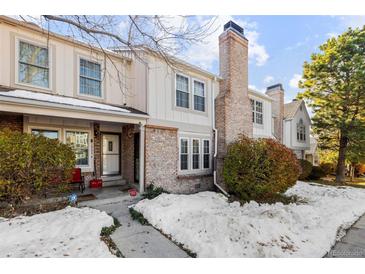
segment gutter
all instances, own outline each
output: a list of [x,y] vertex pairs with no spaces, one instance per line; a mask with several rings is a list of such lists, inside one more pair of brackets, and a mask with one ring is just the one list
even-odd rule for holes
[[[218,135],[218,131],[216,127],[215,126],[215,109],[214,86],[214,82],[212,85],[212,120],[214,135],[214,153],[213,160],[214,158],[213,171],[213,177],[214,185],[227,197],[231,196],[217,183],[217,173],[216,168],[217,156],[218,138],[217,140]],[[217,78],[215,76],[213,80],[216,81]]]

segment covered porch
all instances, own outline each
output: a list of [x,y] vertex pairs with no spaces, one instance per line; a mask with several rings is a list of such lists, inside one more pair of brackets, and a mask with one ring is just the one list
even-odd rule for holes
[[8,91],[0,91],[0,129],[6,127],[16,130],[58,139],[62,142],[70,144],[74,149],[76,156],[76,163],[84,176],[87,189],[89,180],[95,178],[104,180],[103,186],[122,186],[128,184],[137,185],[140,193],[144,192],[144,166],[145,126],[148,115],[133,108],[116,106],[68,97],[21,90],[10,90]]

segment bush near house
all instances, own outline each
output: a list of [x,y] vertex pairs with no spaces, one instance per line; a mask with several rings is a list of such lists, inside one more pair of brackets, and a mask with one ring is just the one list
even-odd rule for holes
[[58,141],[41,136],[35,136],[31,134],[16,132],[8,130],[2,130],[0,134],[0,202],[15,204],[21,203],[26,198],[36,194],[44,194],[52,187],[59,189],[67,189],[68,182],[70,178],[72,170],[75,164],[75,155],[71,147]]
[[299,176],[299,180],[303,180],[307,179],[311,172],[313,167],[312,163],[306,160],[301,159],[300,158],[299,163],[301,167],[301,172]]
[[319,179],[326,176],[326,174],[324,170],[319,166],[313,166],[311,172],[308,177],[308,179],[318,180]]
[[255,140],[242,136],[237,141],[229,145],[227,155],[224,161],[223,175],[228,191],[242,201],[256,200],[260,201],[269,200],[274,196],[285,191],[296,183],[300,172],[300,167],[294,153],[289,149],[275,140],[269,139],[261,139]]
[[322,169],[325,175],[335,174],[335,172],[336,164],[327,162],[325,163],[321,163],[320,166]]

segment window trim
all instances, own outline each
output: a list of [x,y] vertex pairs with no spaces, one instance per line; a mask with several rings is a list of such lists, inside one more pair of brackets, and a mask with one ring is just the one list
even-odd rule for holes
[[[202,155],[201,150],[201,139],[199,138],[191,138],[191,171],[197,171],[202,170],[201,159]],[[199,145],[199,158],[198,156],[199,162],[199,168],[194,168],[193,165],[193,156],[197,154],[195,153],[194,152],[194,140],[197,140]]]
[[[207,110],[207,103],[206,105],[207,99],[206,101],[207,96],[206,82],[196,78],[192,77],[191,79],[192,89],[191,87],[192,93],[192,110],[195,111],[202,113],[205,113]],[[195,109],[195,95],[194,82],[202,83],[204,86],[204,96],[196,95],[204,98],[204,111],[199,110]]]
[[[178,167],[179,172],[185,173],[190,171],[190,155],[190,138],[186,137],[179,137],[179,153],[178,158],[179,156]],[[187,148],[188,150],[186,156],[187,154],[187,159],[188,163],[187,165],[187,169],[181,169],[181,140],[187,140]]]
[[[264,126],[264,102],[262,100],[258,100],[253,98],[250,98],[250,102],[251,112],[253,116],[253,119],[252,118],[251,116],[251,121],[253,120],[253,122],[252,123],[258,126]],[[258,102],[262,104],[262,112],[258,112],[256,108],[256,102]],[[257,123],[257,118],[256,113],[262,114],[262,123]],[[251,103],[253,101],[254,108],[252,111],[252,107]]]
[[[210,139],[207,139],[205,138],[200,140],[202,140],[202,169],[205,170],[210,170],[211,168],[211,144]],[[204,142],[207,141],[208,141],[208,145],[209,151],[208,156],[209,154],[209,167],[207,168],[204,167],[204,157],[206,154],[204,151]]]
[[[94,99],[103,100],[105,99],[104,90],[104,72],[103,74],[104,68],[104,63],[98,59],[84,56],[85,55],[78,54],[77,57],[77,96],[86,98],[90,98]],[[100,85],[101,89],[101,96],[90,95],[81,93],[80,90],[80,80],[81,74],[80,69],[81,67],[80,62],[81,64],[81,59],[83,59],[90,62],[95,63],[100,65],[101,73]],[[98,80],[92,78],[84,77],[86,78],[94,80]]]
[[64,128],[63,133],[63,143],[67,144],[67,132],[77,132],[88,133],[88,165],[75,165],[76,167],[84,169],[92,169],[93,171],[93,165],[91,164],[92,160],[92,154],[91,156],[92,150],[92,145],[91,138],[92,140],[91,130],[82,129],[74,128]]
[[[175,80],[174,82],[175,86],[174,90],[175,98],[174,106],[179,109],[184,110],[191,110],[191,80],[189,76],[185,74],[178,72],[176,72],[175,75]],[[178,106],[177,103],[177,77],[178,75],[184,77],[188,79],[188,92],[187,92],[189,96],[188,101],[189,105],[186,109],[186,107]],[[182,92],[184,92],[183,90]]]
[[[16,85],[35,88],[47,91],[52,91],[53,81],[52,82],[53,76],[52,51],[52,47],[50,44],[44,43],[21,37],[15,37],[15,62],[14,66],[15,70],[14,78],[14,82]],[[48,87],[44,87],[28,83],[24,83],[19,81],[19,65],[20,57],[19,59],[20,47],[20,42],[22,42],[35,46],[43,48],[48,50],[48,83]]]

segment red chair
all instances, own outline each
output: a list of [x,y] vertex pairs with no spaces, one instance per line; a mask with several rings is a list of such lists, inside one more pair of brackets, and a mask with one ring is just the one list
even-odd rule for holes
[[83,193],[85,189],[85,185],[84,176],[81,175],[81,168],[74,168],[72,172],[72,178],[70,183],[73,184],[79,184],[79,190]]

